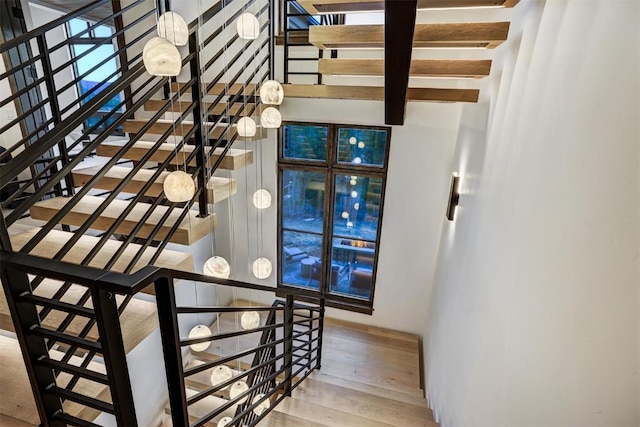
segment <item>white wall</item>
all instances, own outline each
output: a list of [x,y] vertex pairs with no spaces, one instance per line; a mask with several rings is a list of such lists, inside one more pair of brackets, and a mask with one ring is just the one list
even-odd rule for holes
[[517,7],[502,70],[494,74],[492,105],[465,106],[452,170],[462,174],[462,196],[455,222],[444,225],[434,283],[425,353],[429,397],[442,426],[639,426],[639,222],[640,64],[639,3],[635,0],[524,1]]

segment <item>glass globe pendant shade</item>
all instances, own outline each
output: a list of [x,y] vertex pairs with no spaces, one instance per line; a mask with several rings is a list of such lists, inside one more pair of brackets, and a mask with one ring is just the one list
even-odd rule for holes
[[272,264],[268,259],[264,257],[260,257],[254,261],[252,267],[252,271],[254,276],[259,279],[264,279],[268,278],[271,274],[272,270]]
[[161,37],[154,37],[148,41],[143,49],[143,61],[145,68],[149,74],[156,76],[179,76],[182,66],[182,59],[180,53],[176,47],[166,39]]
[[260,324],[260,316],[258,312],[254,311],[247,311],[242,314],[241,319],[241,325],[244,330],[249,330],[256,329]]
[[352,191],[351,193],[351,197],[353,198],[357,198],[358,196],[358,192],[356,191]]
[[357,181],[353,179],[351,180],[350,181],[350,185],[355,186],[357,183]]
[[360,164],[362,163],[362,159],[359,157],[355,157],[352,161],[353,164]]
[[354,226],[353,222],[349,221],[346,224],[347,227],[350,228]]
[[[253,410],[254,413],[259,416],[266,410],[270,408],[270,402],[268,398],[267,398],[259,404]],[[265,394],[257,394],[253,399],[251,403],[252,405],[255,404],[263,398],[265,397]]]
[[213,256],[206,261],[203,267],[203,274],[212,277],[221,278],[226,279],[230,277],[230,266],[228,262],[225,258],[218,256]]
[[[220,365],[214,368],[213,368],[210,379],[212,386],[216,386],[222,383],[227,381],[233,377],[233,371],[228,367],[224,365]],[[229,386],[222,388],[223,391],[229,388]]]
[[266,209],[270,207],[272,202],[271,194],[267,190],[263,189],[259,189],[254,193],[253,198],[253,202],[254,206],[258,209]]
[[[189,331],[188,338],[190,339],[207,337],[212,335],[211,330],[207,326],[203,325],[197,325]],[[202,343],[194,344],[190,345],[191,350],[197,352],[201,352],[206,350],[211,344],[210,340]]]
[[342,212],[342,215],[341,215],[343,219],[348,219],[349,217],[349,213],[345,211],[346,212]]
[[253,40],[257,39],[260,33],[260,24],[257,18],[253,14],[249,13],[243,13],[238,19],[236,26],[237,31],[238,35],[241,39],[249,40]]
[[232,419],[231,417],[224,417],[220,419],[217,424],[217,427],[225,427],[229,424],[231,423]]
[[[229,392],[230,400],[234,399],[249,389],[248,385],[243,381],[237,381],[231,385]],[[241,404],[246,402],[248,397],[246,396],[236,402],[236,404]]]
[[195,181],[188,173],[181,171],[173,171],[164,179],[163,187],[165,195],[170,202],[185,202],[189,201],[194,197],[196,189]]
[[238,120],[237,125],[237,132],[240,137],[251,137],[255,136],[257,129],[256,123],[252,118],[248,117],[243,117]]
[[262,104],[267,105],[281,105],[284,99],[284,91],[282,85],[278,82],[274,80],[269,80],[262,84],[260,91],[260,97]]
[[362,149],[363,148],[365,147],[365,143],[362,141],[361,140],[358,144],[358,148]]
[[354,145],[358,142],[357,141],[356,137],[350,137],[349,139],[349,143],[350,145]]
[[166,39],[176,46],[185,46],[188,42],[188,34],[189,32],[187,24],[181,16],[175,12],[169,11],[160,16],[157,26],[157,31],[159,36]]
[[264,128],[272,129],[276,129],[280,127],[282,123],[282,117],[280,111],[273,107],[268,107],[261,113],[261,123]]

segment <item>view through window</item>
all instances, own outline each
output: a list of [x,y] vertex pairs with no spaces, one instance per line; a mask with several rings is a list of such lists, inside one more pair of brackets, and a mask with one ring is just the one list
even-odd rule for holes
[[279,163],[280,195],[280,270],[279,285],[285,287],[302,287],[315,290],[334,305],[368,311],[372,308],[378,246],[382,213],[390,136],[390,128],[302,123],[286,123],[281,130]]
[[[75,18],[69,21],[68,26],[70,37],[81,35],[70,44],[73,58],[77,58],[75,65],[76,78],[80,78],[78,85],[79,98],[83,98],[83,104],[88,102],[97,95],[120,76],[115,40],[112,36],[114,32],[113,28],[105,25],[93,26],[91,30],[84,33],[92,24],[80,18]],[[121,113],[122,109],[117,107],[123,100],[122,94],[118,94],[102,107],[100,111],[86,121],[85,127],[90,128],[100,121],[104,114],[114,111]],[[110,116],[107,122],[94,132],[98,133],[115,121],[121,115],[115,114]],[[120,128],[120,134],[124,134]]]

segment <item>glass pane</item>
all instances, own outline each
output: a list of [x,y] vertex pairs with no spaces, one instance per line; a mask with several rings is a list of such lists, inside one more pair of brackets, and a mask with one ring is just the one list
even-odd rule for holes
[[322,250],[322,236],[318,235],[299,232],[283,231],[282,242],[282,280],[284,284],[305,287],[320,290]]
[[338,153],[337,158],[339,163],[346,163],[363,165],[384,166],[387,144],[387,131],[378,129],[340,128],[338,132]]
[[113,32],[112,28],[104,25],[101,25],[96,27],[92,30],[94,31],[94,36],[99,38],[104,37],[106,38],[111,36]]
[[363,240],[376,241],[377,237],[378,223],[382,189],[382,179],[355,175],[337,175],[335,183],[335,202],[333,235]]
[[283,172],[281,193],[282,197],[282,208],[283,228],[304,231],[319,233],[323,232],[324,217],[325,175],[321,173],[303,171],[285,170]]
[[355,298],[370,299],[371,294],[376,246],[375,242],[370,242],[361,240],[340,238],[332,238],[332,260],[330,284],[330,291],[333,293]]
[[283,125],[283,131],[284,157],[287,158],[307,160],[326,161],[327,157],[327,149],[328,127],[324,126],[310,125]]
[[[87,29],[88,27],[87,22],[83,20],[76,18],[69,20],[69,28],[71,36],[74,36]],[[81,38],[87,38],[89,37],[89,33],[88,33],[81,35]]]
[[[91,69],[106,58],[114,53],[113,45],[108,44],[101,46],[85,56],[76,61],[78,75],[82,77],[79,83],[79,87],[80,95],[83,95],[97,86],[99,87],[83,100],[84,104],[88,102],[107,86],[109,82],[115,81],[118,77],[119,73],[114,74],[110,79],[106,78],[116,71],[117,67],[116,59],[114,58],[108,61],[90,73],[86,74]],[[113,111],[123,100],[121,93],[110,100],[100,108],[100,111]],[[73,52],[76,57],[87,51],[95,45],[73,45]],[[118,108],[117,111],[122,111],[122,108]]]

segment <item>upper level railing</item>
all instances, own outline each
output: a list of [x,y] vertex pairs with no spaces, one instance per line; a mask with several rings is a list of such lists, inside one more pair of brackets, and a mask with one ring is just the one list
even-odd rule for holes
[[[285,300],[270,306],[257,304],[249,306],[183,306],[176,303],[175,288],[185,281],[193,281],[201,284],[275,294],[274,288],[149,266],[131,275],[121,274],[0,250],[0,266],[3,282],[10,277],[8,300],[17,335],[26,357],[26,364],[39,413],[43,425],[97,426],[92,422],[82,418],[68,406],[72,403],[105,414],[114,415],[117,425],[138,426],[116,299],[123,295],[132,296],[150,285],[154,285],[173,426],[201,426],[213,420],[218,421],[236,405],[235,415],[228,417],[226,426],[255,426],[312,371],[320,367],[324,310],[324,301],[308,290],[277,291]],[[193,338],[181,336],[179,316],[193,314],[215,314],[219,325],[221,315],[248,312],[269,313],[265,322],[242,330],[224,331]],[[186,367],[183,348],[204,343],[216,343],[257,333],[261,334],[255,346],[202,364]],[[84,302],[73,304],[40,295],[30,289],[27,274],[86,287],[91,293],[90,305]],[[94,320],[99,333],[94,336],[83,338],[53,329],[39,320],[37,306]],[[233,376],[187,396],[185,379],[221,365],[239,366]],[[53,342],[69,346],[82,353],[101,356],[104,361],[104,370],[94,367],[86,356],[80,365],[69,357],[53,358],[50,349]],[[221,393],[238,382],[244,382],[247,386],[234,393],[226,392],[224,402],[200,417],[190,412],[190,406]],[[88,384],[103,385],[108,392],[87,396]],[[318,301],[316,305],[294,303],[297,297]],[[253,360],[250,366],[241,366],[241,360],[248,357]],[[55,372],[64,374],[66,378],[56,377]]]

